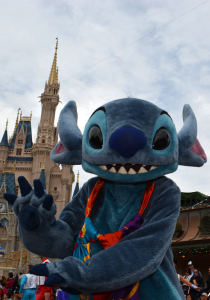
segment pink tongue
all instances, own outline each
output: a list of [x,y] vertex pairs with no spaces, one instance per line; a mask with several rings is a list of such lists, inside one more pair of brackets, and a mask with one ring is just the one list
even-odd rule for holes
[[64,147],[60,141],[57,148],[56,147],[56,152],[54,153],[59,154],[67,151]]
[[203,149],[198,140],[199,139],[197,139],[193,146],[189,149],[190,151],[197,155],[205,160],[207,159],[206,155]]

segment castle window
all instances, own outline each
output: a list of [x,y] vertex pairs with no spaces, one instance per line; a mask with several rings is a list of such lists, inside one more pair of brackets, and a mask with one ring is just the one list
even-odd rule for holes
[[201,219],[201,223],[200,230],[203,236],[204,235],[209,235],[210,233],[210,216],[205,216]]
[[23,144],[23,140],[21,138],[19,141],[18,139],[18,144]]
[[54,187],[54,191],[57,191],[57,187]]
[[43,145],[45,143],[45,139],[43,139],[42,141]]
[[22,149],[16,149],[16,155],[21,155],[22,151]]

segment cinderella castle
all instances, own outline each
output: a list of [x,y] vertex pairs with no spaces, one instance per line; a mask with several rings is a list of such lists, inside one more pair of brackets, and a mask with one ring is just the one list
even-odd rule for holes
[[[46,81],[44,91],[41,95],[40,100],[42,108],[40,121],[37,132],[36,141],[32,142],[32,128],[31,123],[32,115],[23,117],[22,112],[18,112],[14,129],[12,136],[8,139],[7,122],[5,131],[0,144],[0,258],[0,275],[7,274],[7,272],[22,267],[29,262],[34,261],[35,257],[24,248],[19,239],[17,227],[17,219],[8,203],[4,199],[2,194],[6,193],[20,194],[17,178],[20,176],[24,176],[32,186],[33,180],[40,178],[47,192],[52,195],[57,206],[57,213],[56,217],[58,217],[61,211],[70,200],[72,195],[72,187],[75,177],[72,166],[60,165],[53,162],[50,158],[50,151],[54,148],[58,141],[58,131],[54,123],[56,108],[59,103],[59,94],[60,84],[58,80],[57,56],[58,42],[57,40],[53,62],[48,81]],[[74,192],[78,191],[78,181]]]

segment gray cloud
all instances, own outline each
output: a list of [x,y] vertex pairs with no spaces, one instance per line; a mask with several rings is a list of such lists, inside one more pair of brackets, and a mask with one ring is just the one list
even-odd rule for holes
[[[156,29],[203,2],[199,0],[186,1],[162,1],[158,0],[140,1],[117,0],[99,1],[94,0],[66,1],[1,1],[0,24],[0,36],[1,48],[0,63],[1,67],[0,78],[0,99],[1,127],[0,133],[2,137],[7,117],[9,120],[9,132],[11,136],[14,127],[17,110],[21,106],[24,115],[29,115],[33,110],[33,137],[36,135],[41,109],[38,97],[43,91],[45,82],[48,78],[54,54],[55,38],[59,38],[58,60],[59,72],[59,79],[61,83],[60,98],[62,102],[57,108],[56,123],[61,109],[66,102],[71,99],[76,100],[79,114],[79,125],[82,131],[88,118],[94,109],[108,101],[123,97],[127,94],[150,101],[168,111],[175,123],[178,131],[182,125],[182,108],[185,103],[190,103],[197,117],[198,123],[198,137],[208,156],[210,156],[209,120],[210,108],[209,96],[210,66],[209,60],[210,54],[210,22],[209,18],[210,2],[204,4],[156,31]],[[192,191],[197,190],[210,195],[209,182],[209,167],[208,162],[203,168],[197,169],[181,167],[174,174],[170,175],[184,191]],[[149,35],[91,68],[88,68],[129,44],[151,32],[154,32]],[[81,171],[80,183],[84,183],[91,176]]]

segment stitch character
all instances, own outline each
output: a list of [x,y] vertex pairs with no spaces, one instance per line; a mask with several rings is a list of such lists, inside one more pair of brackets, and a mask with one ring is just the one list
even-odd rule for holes
[[63,164],[81,164],[85,171],[97,175],[84,184],[80,191],[63,210],[58,220],[55,219],[56,206],[51,195],[47,195],[39,180],[35,180],[33,189],[23,176],[19,178],[21,196],[5,194],[5,199],[11,203],[19,221],[19,233],[21,241],[29,251],[43,256],[62,259],[53,263],[33,267],[32,274],[47,276],[46,285],[57,285],[64,291],[70,293],[70,299],[115,299],[166,300],[170,299],[179,300],[184,298],[173,263],[171,247],[172,238],[180,208],[180,190],[173,181],[164,176],[177,170],[178,165],[201,167],[206,161],[206,155],[197,139],[197,125],[195,116],[189,105],[185,105],[183,111],[184,124],[178,135],[171,117],[167,112],[146,101],[133,98],[128,98],[112,101],[97,109],[91,116],[86,125],[83,136],[77,126],[77,113],[75,101],[68,102],[61,112],[58,125],[60,141],[51,154],[52,161]]

